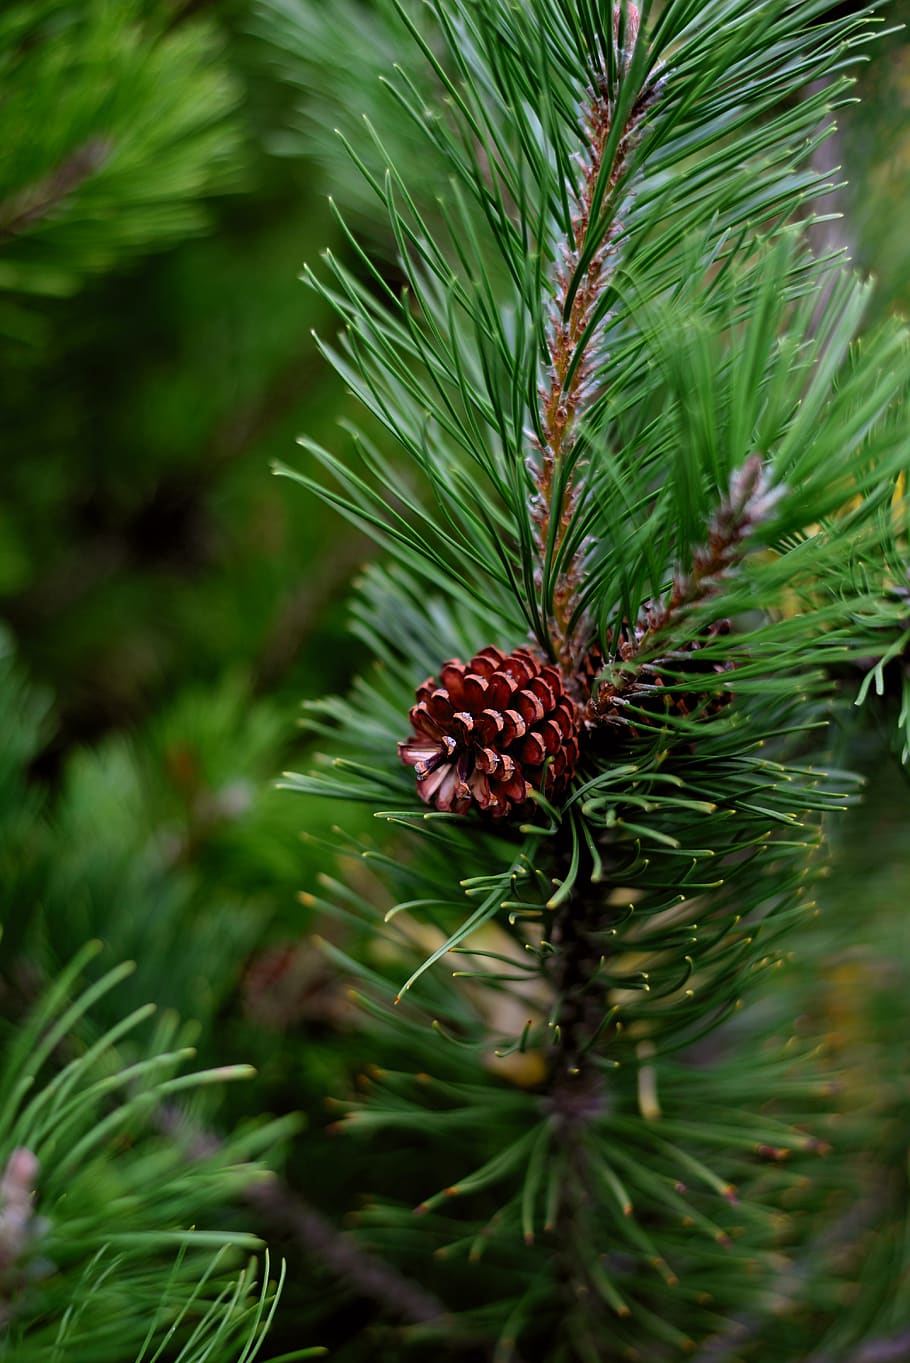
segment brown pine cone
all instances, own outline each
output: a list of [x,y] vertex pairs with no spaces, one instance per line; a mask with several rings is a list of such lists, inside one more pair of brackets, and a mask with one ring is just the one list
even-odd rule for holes
[[486,647],[466,664],[456,659],[442,664],[439,681],[431,677],[417,689],[417,702],[408,713],[415,734],[397,746],[402,760],[416,771],[419,798],[440,810],[464,815],[473,805],[495,819],[522,812],[533,789],[552,799],[563,791],[573,775],[578,758],[578,710],[566,691],[559,670],[523,647],[506,656],[494,647]]

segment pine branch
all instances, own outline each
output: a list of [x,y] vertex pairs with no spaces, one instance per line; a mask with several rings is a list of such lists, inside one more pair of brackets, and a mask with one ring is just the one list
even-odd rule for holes
[[[862,35],[817,4],[671,1],[657,13],[564,0],[533,0],[533,26],[503,0],[441,4],[431,38],[405,19],[447,100],[440,114],[406,75],[396,87],[400,104],[456,182],[451,198],[426,218],[401,166],[367,177],[388,211],[408,292],[399,296],[370,264],[373,291],[334,260],[322,290],[346,329],[333,363],[421,474],[415,490],[382,452],[362,444],[362,474],[310,446],[338,485],[326,497],[390,551],[396,566],[367,583],[357,627],[382,664],[345,701],[318,707],[319,732],[341,737],[333,770],[288,779],[291,789],[372,803],[393,828],[410,830],[409,855],[369,850],[389,878],[389,917],[415,916],[420,951],[384,929],[374,897],[334,884],[325,902],[370,924],[402,961],[399,994],[436,1021],[443,1046],[418,1041],[419,1018],[396,1015],[384,1025],[412,1060],[350,1111],[353,1130],[418,1131],[441,1144],[458,1172],[417,1204],[426,1243],[474,1258],[488,1242],[513,1263],[512,1288],[496,1316],[503,1359],[527,1331],[553,1356],[593,1361],[606,1331],[616,1355],[671,1359],[740,1319],[775,1283],[776,1210],[788,1159],[826,1148],[806,1119],[811,1078],[748,1030],[735,1033],[739,1065],[693,1059],[693,1048],[730,1021],[781,955],[784,936],[805,920],[821,819],[855,799],[853,779],[828,767],[831,666],[900,649],[900,606],[887,595],[885,566],[901,556],[888,510],[907,461],[898,417],[908,382],[906,337],[888,329],[856,346],[866,291],[839,277],[820,327],[814,310],[832,265],[809,255],[797,219],[828,183],[811,159],[821,117],[847,86],[812,87]],[[435,970],[451,951],[476,953],[498,918],[505,936],[470,977],[489,1004],[478,1008]],[[535,1056],[533,1092],[508,1093],[482,1080],[489,1049],[500,1058]],[[375,1019],[399,978],[335,954],[362,983]],[[453,1198],[485,1202],[486,1223],[444,1213]],[[517,1026],[493,1027],[496,1003],[524,1008]],[[391,1227],[418,1240],[406,1211],[389,1210]]]
[[0,62],[6,93],[0,112],[0,140],[12,150],[0,169],[0,289],[26,295],[64,296],[75,291],[86,275],[102,271],[142,249],[153,250],[205,227],[204,196],[236,187],[242,156],[240,130],[234,117],[240,91],[223,58],[218,31],[212,22],[199,18],[169,29],[170,10],[123,0],[114,13],[97,0],[61,3],[54,11],[28,0],[13,0],[9,24],[0,35]]
[[378,1304],[382,1309],[406,1324],[417,1325],[433,1322],[440,1327],[450,1329],[449,1315],[443,1303],[416,1283],[409,1280],[384,1261],[364,1250],[350,1237],[339,1232],[328,1219],[307,1203],[279,1179],[271,1178],[267,1182],[251,1184],[246,1193],[247,1199],[272,1229],[292,1237],[308,1255],[349,1290]]
[[[611,921],[603,906],[610,887],[601,876],[595,886],[586,876],[555,913],[550,937],[556,953],[550,965],[555,996],[559,1001],[553,1020],[555,1040],[550,1060],[543,1104],[550,1117],[553,1144],[563,1152],[566,1170],[556,1218],[544,1228],[553,1236],[566,1317],[575,1323],[592,1359],[597,1353],[597,1340],[610,1325],[608,1307],[595,1275],[590,1248],[597,1235],[593,1222],[599,1201],[589,1147],[596,1124],[606,1116],[611,1101],[604,1073],[594,1063],[594,1044],[604,1030],[604,1006],[592,984],[602,965],[605,947],[597,948],[591,933],[600,932],[602,943]],[[565,846],[556,853],[562,880],[566,877],[571,859],[571,849]],[[620,1317],[628,1315],[630,1309],[617,1292],[611,1306]]]
[[[627,169],[627,162],[655,96],[655,83],[647,84],[637,96],[607,165],[604,160],[611,141],[614,105],[606,71],[602,71],[597,88],[588,89],[582,119],[582,148],[578,155],[581,188],[570,187],[573,200],[571,237],[557,246],[558,269],[546,323],[546,347],[549,383],[539,389],[541,437],[531,463],[536,492],[531,511],[538,564],[558,565],[550,580],[538,582],[545,603],[552,602],[547,624],[554,653],[566,677],[575,679],[591,632],[589,621],[576,616],[575,607],[583,573],[584,543],[566,551],[566,540],[578,512],[579,482],[585,474],[578,466],[578,448],[588,407],[597,393],[594,372],[604,364],[603,331],[607,321],[603,307],[607,285],[616,265],[615,258],[623,224],[615,217],[606,233],[598,237],[595,204],[609,200]],[[633,4],[622,11],[614,10],[613,35],[618,44],[621,23],[626,46],[614,54],[619,73],[628,69],[639,33],[639,12]]]
[[[636,698],[636,692],[648,693],[648,685],[654,677],[664,652],[664,667],[672,661],[672,651],[693,646],[685,631],[689,614],[722,594],[747,551],[752,534],[770,519],[774,509],[785,494],[784,489],[771,487],[769,473],[758,454],[753,454],[732,474],[728,491],[709,521],[707,543],[693,548],[691,565],[686,572],[677,568],[671,590],[663,602],[646,602],[634,627],[618,638],[615,655],[616,671],[601,686],[595,681],[584,715],[589,724],[608,723],[622,717],[622,707]],[[730,624],[722,619],[708,622],[708,635],[726,632]]]
[[744,554],[749,536],[765,521],[784,494],[784,489],[771,489],[769,473],[758,454],[750,456],[732,476],[728,493],[712,516],[709,526],[707,544],[694,549],[689,573],[678,573],[669,600],[655,611],[639,644],[639,652],[646,652],[663,636],[670,635],[685,611],[722,591],[725,579],[733,570]]
[[[252,1177],[243,1188],[243,1196],[273,1230],[293,1238],[304,1252],[335,1277],[351,1292],[374,1301],[391,1314],[407,1324],[445,1323],[448,1317],[446,1307],[431,1294],[399,1273],[387,1263],[358,1246],[351,1237],[337,1230],[325,1216],[309,1204],[276,1173],[265,1179]],[[221,1147],[220,1138],[171,1105],[159,1110],[157,1119],[162,1131],[177,1142],[190,1162],[211,1158]]]
[[[268,1282],[268,1258],[260,1287],[252,1261],[237,1274],[229,1271],[232,1253],[261,1250],[261,1242],[246,1231],[198,1228],[198,1218],[215,1204],[221,1210],[258,1171],[249,1155],[290,1130],[288,1121],[268,1124],[254,1135],[230,1138],[187,1171],[177,1150],[156,1138],[150,1118],[179,1092],[250,1077],[248,1066],[225,1066],[192,1074],[178,1073],[194,1052],[176,1042],[177,1019],[161,1019],[150,1048],[133,1050],[128,1064],[119,1053],[156,1010],[141,1006],[106,1029],[85,1028],[85,1014],[130,974],[131,965],[116,967],[80,991],[76,987],[81,972],[101,948],[91,942],[44,991],[5,1048],[0,1065],[0,1149],[9,1150],[0,1179],[0,1307],[6,1348],[19,1360],[44,1360],[57,1352],[76,1363],[127,1356],[150,1345],[159,1331],[173,1340],[188,1363],[204,1357],[235,1363],[268,1331],[279,1288]],[[124,1292],[148,1311],[121,1312]]]
[[112,140],[96,136],[72,151],[58,167],[34,185],[0,204],[0,240],[13,237],[53,215],[78,188],[104,165],[115,147]]

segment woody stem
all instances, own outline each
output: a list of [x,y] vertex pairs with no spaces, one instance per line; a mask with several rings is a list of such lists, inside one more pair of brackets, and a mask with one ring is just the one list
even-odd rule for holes
[[[557,1243],[558,1266],[566,1298],[566,1308],[575,1325],[593,1340],[598,1322],[592,1318],[598,1298],[589,1281],[584,1247],[591,1243],[590,1208],[595,1205],[589,1164],[588,1133],[605,1108],[607,1101],[602,1073],[591,1062],[592,1043],[602,1019],[603,1005],[590,985],[603,957],[591,934],[604,925],[604,886],[580,879],[571,897],[558,910],[549,935],[558,952],[553,961],[552,978],[560,999],[557,1021],[559,1034],[550,1071],[548,1104],[566,1166],[562,1199],[554,1231]],[[569,855],[568,840],[558,851],[561,870],[567,866]]]
[[[606,292],[621,224],[614,221],[597,242],[593,238],[603,209],[625,170],[632,141],[650,97],[647,86],[635,102],[608,165],[607,152],[613,127],[615,94],[608,93],[606,79],[600,73],[589,91],[584,113],[580,184],[572,190],[575,202],[570,228],[559,248],[554,290],[545,331],[547,380],[539,390],[540,411],[539,440],[532,468],[536,491],[533,525],[549,643],[554,657],[568,679],[576,676],[589,634],[583,622],[573,622],[582,572],[582,545],[567,545],[580,494],[578,441],[582,421],[592,402],[595,364],[601,340],[593,320]],[[626,6],[626,34],[630,47],[635,43],[640,18],[635,5]],[[627,57],[617,50],[617,62],[620,67]],[[618,10],[614,38],[618,37]]]

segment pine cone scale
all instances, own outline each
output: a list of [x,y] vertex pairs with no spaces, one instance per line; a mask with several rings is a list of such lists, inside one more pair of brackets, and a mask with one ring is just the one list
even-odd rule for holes
[[505,722],[501,714],[488,708],[481,712],[475,722],[475,729],[481,741],[489,745],[499,741],[505,726]]
[[524,720],[518,712],[512,709],[507,709],[503,715],[503,728],[501,739],[503,746],[508,746],[526,733],[527,727]]

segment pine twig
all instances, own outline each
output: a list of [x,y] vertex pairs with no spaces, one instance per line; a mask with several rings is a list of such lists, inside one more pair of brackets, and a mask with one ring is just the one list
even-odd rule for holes
[[[375,1301],[406,1324],[445,1323],[449,1313],[440,1300],[372,1254],[360,1248],[298,1194],[277,1174],[265,1180],[253,1178],[243,1191],[247,1202],[276,1229],[292,1237],[306,1254],[316,1259],[321,1266],[359,1295]],[[180,1143],[188,1161],[210,1158],[222,1144],[215,1134],[189,1119],[174,1106],[159,1109],[158,1124],[163,1133]]]
[[[624,704],[639,691],[643,695],[650,689],[649,680],[655,661],[675,649],[673,636],[693,609],[715,597],[745,556],[753,530],[767,520],[783,494],[783,488],[772,487],[760,454],[754,453],[732,474],[727,492],[710,521],[706,544],[694,548],[688,570],[677,570],[670,593],[664,601],[646,603],[638,620],[615,641],[615,659],[620,666],[608,680],[594,686],[585,711],[585,720],[592,725],[621,718]],[[708,633],[724,632],[730,628],[728,621],[715,621]]]
[[[608,167],[605,160],[613,124],[613,111],[605,76],[597,89],[589,89],[583,115],[584,149],[580,155],[581,186],[569,188],[574,204],[571,236],[557,248],[560,258],[546,328],[549,382],[539,388],[541,436],[531,469],[536,489],[532,515],[539,564],[559,562],[578,502],[577,445],[585,412],[594,394],[592,387],[595,362],[602,350],[600,336],[604,318],[596,328],[591,325],[615,267],[616,244],[623,224],[614,220],[592,255],[584,273],[575,283],[597,222],[592,221],[603,177],[608,177],[607,190],[600,202],[605,203],[623,175],[653,93],[653,86],[646,86],[634,104]],[[563,562],[552,584],[552,612],[548,621],[554,655],[568,678],[576,675],[589,631],[584,620],[571,623],[581,577],[584,549],[581,545]],[[639,11],[630,3],[626,11],[626,48],[617,54],[619,64],[628,66],[639,31]],[[619,7],[614,10],[614,40],[618,42]]]
[[[586,899],[577,882],[575,890],[559,908],[550,935],[557,952],[552,961],[553,986],[560,999],[556,1022],[558,1036],[550,1069],[547,1103],[566,1161],[566,1185],[554,1230],[567,1312],[576,1313],[582,1300],[587,1304],[585,1324],[590,1330],[600,1297],[588,1271],[588,1248],[591,1239],[589,1221],[597,1200],[592,1192],[586,1136],[591,1124],[605,1112],[608,1101],[602,1074],[586,1059],[603,1019],[603,1009],[590,989],[591,982],[602,961],[602,951],[593,948],[589,934],[594,927],[604,928],[607,915],[605,885],[597,885],[597,894]],[[565,847],[558,856],[564,868],[569,856]]]
[[752,454],[732,474],[727,495],[715,512],[709,525],[707,545],[694,548],[690,571],[677,573],[671,595],[665,604],[654,612],[638,647],[639,652],[646,652],[659,639],[668,634],[677,621],[688,609],[715,594],[742,557],[749,537],[755,528],[768,518],[783,490],[772,488],[760,454]]
[[109,158],[114,148],[111,138],[95,137],[74,150],[51,172],[37,183],[15,195],[0,205],[0,241],[12,239],[52,215],[80,186],[100,169]]
[[359,1247],[351,1238],[339,1232],[331,1222],[296,1193],[280,1177],[274,1176],[266,1181],[251,1183],[245,1192],[246,1199],[275,1229],[291,1236],[304,1251],[339,1280],[355,1290],[360,1295],[373,1300],[406,1324],[444,1323],[448,1313],[441,1301],[383,1261]]

